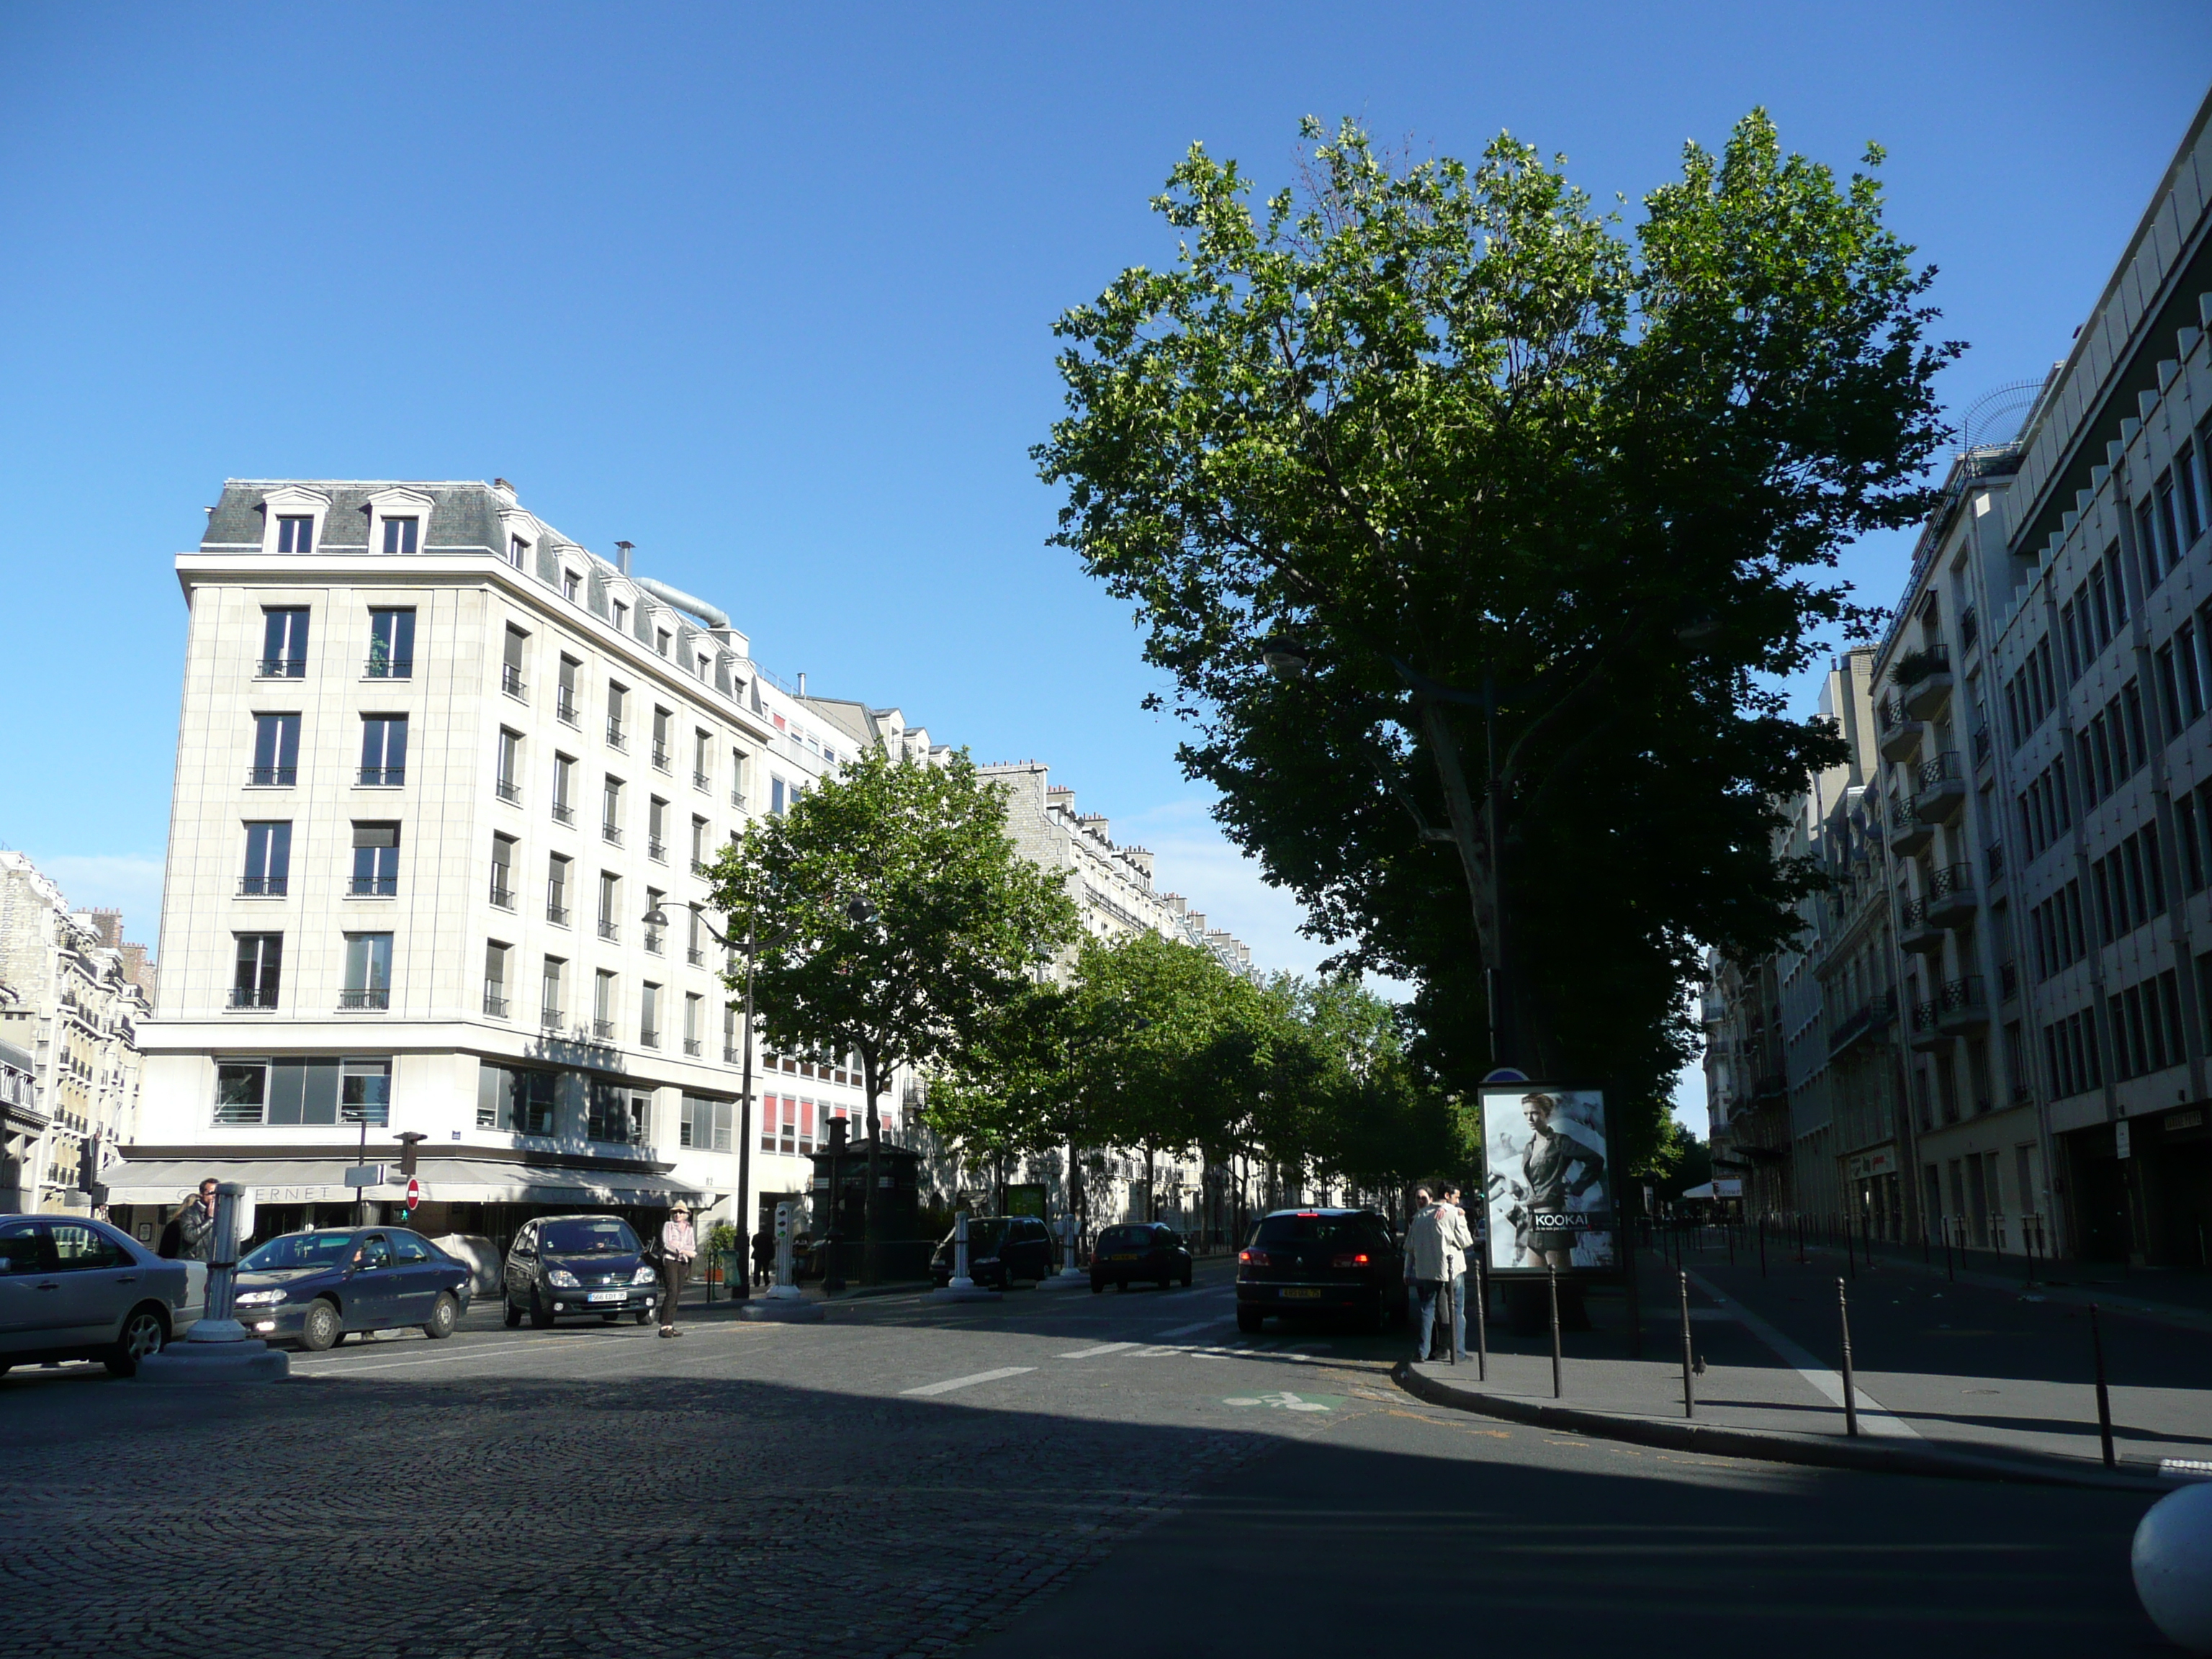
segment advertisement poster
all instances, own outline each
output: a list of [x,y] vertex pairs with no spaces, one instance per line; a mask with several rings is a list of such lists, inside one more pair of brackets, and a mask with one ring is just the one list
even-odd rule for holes
[[1610,1270],[1617,1267],[1615,1211],[1603,1097],[1599,1090],[1528,1083],[1485,1085],[1480,1091],[1484,1130],[1488,1261],[1494,1273]]

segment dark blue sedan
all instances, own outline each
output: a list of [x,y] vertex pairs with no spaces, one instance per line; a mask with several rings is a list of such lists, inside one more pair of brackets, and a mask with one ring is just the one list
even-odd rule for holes
[[471,1269],[406,1228],[382,1226],[353,1230],[314,1231],[279,1236],[255,1248],[240,1261],[235,1316],[252,1334],[273,1341],[295,1341],[313,1352],[331,1348],[345,1334],[416,1326],[434,1340],[450,1336],[471,1300]]

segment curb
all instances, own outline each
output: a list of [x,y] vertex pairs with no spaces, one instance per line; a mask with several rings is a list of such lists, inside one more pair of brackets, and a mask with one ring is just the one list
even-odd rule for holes
[[2183,1482],[2166,1476],[2070,1468],[2062,1463],[1864,1440],[1807,1436],[1631,1416],[1483,1392],[1427,1376],[1401,1360],[1390,1372],[1400,1389],[1428,1403],[1540,1427],[1664,1449],[1741,1459],[1875,1472],[2160,1494],[2174,1490]]

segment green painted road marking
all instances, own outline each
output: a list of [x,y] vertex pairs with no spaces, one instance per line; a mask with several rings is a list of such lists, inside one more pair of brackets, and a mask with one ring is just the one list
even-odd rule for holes
[[1303,1395],[1286,1390],[1259,1396],[1224,1397],[1224,1404],[1237,1408],[1264,1407],[1304,1413],[1331,1411],[1343,1401],[1344,1396]]

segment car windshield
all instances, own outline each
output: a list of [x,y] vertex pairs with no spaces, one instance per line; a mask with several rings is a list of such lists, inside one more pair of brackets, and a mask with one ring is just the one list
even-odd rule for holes
[[317,1231],[280,1236],[258,1247],[240,1261],[240,1271],[267,1271],[303,1268],[324,1268],[339,1266],[349,1259],[355,1246],[356,1235],[349,1231]]
[[612,1218],[550,1222],[541,1229],[540,1249],[546,1254],[567,1255],[597,1254],[637,1254],[638,1247],[635,1235],[624,1222]]
[[1259,1246],[1285,1246],[1310,1243],[1369,1243],[1375,1241],[1372,1219],[1363,1216],[1309,1214],[1276,1214],[1262,1219],[1253,1243]]
[[1149,1248],[1154,1242],[1153,1231],[1150,1228],[1133,1226],[1115,1226],[1105,1230],[1100,1236],[1097,1249],[1107,1250]]
[[[1004,1218],[971,1218],[969,1224],[969,1245],[971,1255],[987,1255],[999,1248],[1005,1237],[1007,1223]],[[947,1237],[945,1247],[949,1253],[957,1243],[957,1228],[955,1235]]]

